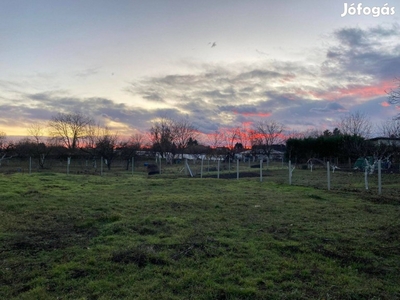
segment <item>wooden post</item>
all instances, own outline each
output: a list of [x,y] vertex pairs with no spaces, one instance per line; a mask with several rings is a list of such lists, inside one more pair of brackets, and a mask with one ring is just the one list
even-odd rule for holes
[[131,160],[132,164],[132,176],[134,173],[134,157],[132,157],[132,162]]
[[220,176],[220,160],[218,159],[217,173],[217,177],[219,180]]
[[260,182],[262,182],[263,178],[262,174],[263,168],[263,161],[261,158],[260,163]]
[[291,161],[290,159],[288,164],[289,170],[289,185],[293,184],[292,183],[292,172]]

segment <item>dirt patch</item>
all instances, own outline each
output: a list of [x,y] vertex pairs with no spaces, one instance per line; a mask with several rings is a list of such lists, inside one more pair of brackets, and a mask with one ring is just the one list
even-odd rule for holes
[[26,251],[34,253],[41,251],[50,251],[56,249],[64,249],[64,248],[77,245],[83,247],[87,247],[89,243],[90,239],[98,235],[98,230],[94,227],[82,228],[74,226],[74,220],[65,220],[49,223],[38,222],[23,230],[19,230],[17,234],[10,238],[3,241],[3,249],[8,250]]
[[165,265],[169,263],[157,254],[155,248],[150,245],[144,245],[140,246],[116,251],[112,254],[111,259],[112,262],[126,264],[131,264],[131,263],[136,265],[140,268],[142,268],[149,264],[160,265]]

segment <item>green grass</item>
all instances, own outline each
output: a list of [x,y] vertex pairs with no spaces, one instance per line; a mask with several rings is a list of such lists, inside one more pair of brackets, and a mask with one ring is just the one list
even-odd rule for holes
[[[308,171],[294,170],[298,186],[287,186],[285,170],[274,170],[261,184],[257,178],[235,180],[132,176],[93,176],[79,175],[69,176],[53,173],[0,175],[0,299],[395,299],[400,297],[400,202],[397,196],[389,192],[381,197],[372,192],[355,190],[350,186],[358,183],[347,180],[347,186],[329,192],[323,189],[325,182],[316,180],[323,173],[313,172],[314,179],[310,179]],[[302,181],[313,182],[314,187],[304,187]],[[391,183],[393,189],[398,189],[399,184]]]

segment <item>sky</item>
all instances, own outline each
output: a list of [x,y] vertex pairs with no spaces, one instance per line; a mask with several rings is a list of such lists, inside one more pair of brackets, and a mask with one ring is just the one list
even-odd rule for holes
[[[188,119],[201,132],[206,134],[236,126],[250,128],[259,121],[277,121],[285,125],[287,131],[323,130],[335,128],[342,117],[349,113],[362,112],[376,125],[400,113],[400,107],[389,104],[386,92],[397,85],[395,78],[400,78],[400,3],[380,1],[347,2],[334,0],[285,0],[201,0],[197,1],[183,0],[2,0],[0,14],[0,130],[11,136],[24,136],[32,123],[45,123],[58,113],[80,112],[94,118],[98,123],[126,136],[139,132],[147,132],[157,118]],[[360,6],[360,14],[344,14],[346,5],[352,8]]]

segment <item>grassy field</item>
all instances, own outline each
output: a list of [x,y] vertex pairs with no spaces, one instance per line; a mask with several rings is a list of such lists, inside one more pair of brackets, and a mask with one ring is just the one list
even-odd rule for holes
[[293,187],[287,184],[287,170],[273,170],[266,173],[263,183],[257,178],[242,178],[238,180],[227,180],[211,178],[182,178],[164,175],[151,177],[125,174],[101,176],[89,175],[69,175],[44,172],[32,174],[0,174],[0,299],[400,299],[400,207],[398,175],[386,178],[387,185],[382,196],[376,194],[374,184],[369,191],[363,190],[363,182],[351,175],[333,177],[332,190],[327,192],[323,170],[314,172],[294,170]]

